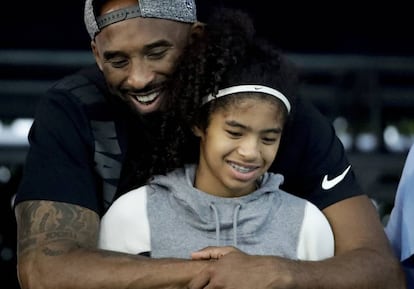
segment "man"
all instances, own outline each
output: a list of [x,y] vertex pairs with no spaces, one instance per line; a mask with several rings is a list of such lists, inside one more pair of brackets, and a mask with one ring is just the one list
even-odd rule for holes
[[131,138],[142,138],[132,150],[142,152],[143,160],[149,153],[156,134],[152,129],[152,123],[162,109],[167,93],[163,91],[163,84],[187,45],[203,32],[203,25],[196,20],[195,3],[191,0],[128,0],[87,1],[85,7],[85,20],[97,66],[67,77],[50,89],[40,105],[30,135],[31,146],[27,159],[24,176],[16,198],[16,214],[18,226],[18,275],[22,288],[247,288],[264,288],[270,284],[275,288],[403,288],[403,280],[398,262],[393,255],[376,212],[369,199],[361,193],[342,147],[331,126],[311,105],[302,100],[297,107],[299,117],[293,121],[286,131],[276,160],[271,170],[285,175],[285,190],[308,199],[321,208],[331,224],[335,237],[335,257],[319,262],[298,262],[276,257],[253,257],[237,252],[228,254],[215,262],[174,259],[154,259],[100,250],[96,248],[100,217],[122,189],[123,164]]

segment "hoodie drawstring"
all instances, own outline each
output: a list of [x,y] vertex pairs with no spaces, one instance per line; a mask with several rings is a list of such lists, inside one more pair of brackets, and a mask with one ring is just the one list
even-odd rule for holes
[[219,246],[220,244],[220,228],[218,212],[216,207],[215,207],[214,203],[211,203],[210,206],[214,212],[215,217],[216,229],[216,246]]
[[[242,205],[238,204],[237,205],[234,210],[233,217],[233,243],[234,247],[237,247],[237,224],[238,216],[241,206]],[[220,229],[219,216],[218,211],[214,203],[211,203],[210,206],[214,213],[215,218],[216,232],[216,246],[220,246]]]
[[241,207],[241,206],[239,203],[235,208],[233,216],[233,241],[234,247],[237,247],[237,220],[239,211]]

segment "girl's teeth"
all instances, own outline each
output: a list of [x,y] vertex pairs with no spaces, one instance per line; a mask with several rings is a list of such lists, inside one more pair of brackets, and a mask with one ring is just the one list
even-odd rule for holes
[[235,164],[233,163],[229,164],[236,170],[242,173],[246,173],[250,172],[254,170],[254,168],[243,167]]

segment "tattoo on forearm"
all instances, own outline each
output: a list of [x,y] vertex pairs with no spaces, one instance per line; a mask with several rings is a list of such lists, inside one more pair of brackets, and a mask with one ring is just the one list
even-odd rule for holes
[[[68,204],[55,202],[34,201],[20,204],[18,208],[18,248],[19,252],[32,249],[41,244],[49,244],[53,242],[62,241],[81,247],[94,247],[96,244],[99,220],[97,215],[91,211],[77,206]],[[62,254],[61,250],[48,246],[43,252],[48,255],[52,256]]]
[[62,239],[71,240],[75,240],[77,235],[72,232],[68,231],[54,231],[56,232],[52,232],[46,233],[46,240],[57,240]]
[[50,248],[47,247],[42,250],[45,255],[50,256],[59,256],[64,254],[66,252],[62,250],[54,250]]
[[39,226],[40,231],[46,231],[46,224],[48,219],[50,215],[51,214],[45,214],[42,219]]

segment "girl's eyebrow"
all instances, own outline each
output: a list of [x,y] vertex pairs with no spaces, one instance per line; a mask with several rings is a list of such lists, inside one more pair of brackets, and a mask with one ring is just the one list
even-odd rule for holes
[[226,125],[228,125],[234,127],[238,127],[246,129],[248,127],[244,125],[243,125],[236,121],[232,120],[227,120],[225,121]]
[[272,129],[267,129],[260,131],[263,133],[273,133],[278,134],[282,132],[282,128],[270,128]]

